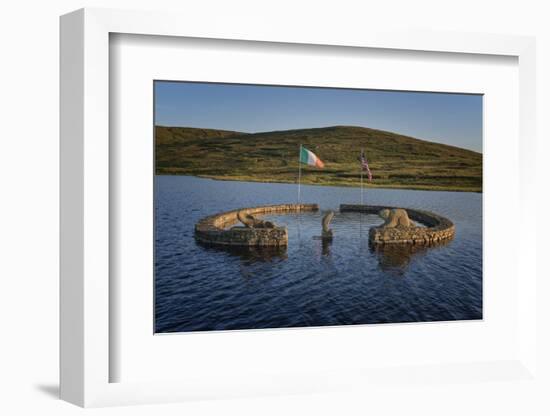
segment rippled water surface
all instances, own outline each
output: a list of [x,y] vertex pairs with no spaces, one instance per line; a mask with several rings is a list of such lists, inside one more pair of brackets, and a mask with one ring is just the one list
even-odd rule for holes
[[[482,194],[472,193],[369,189],[365,193],[365,204],[410,207],[433,211],[451,219],[456,225],[456,237],[447,244],[430,248],[395,247],[380,251],[368,247],[368,229],[383,222],[379,217],[355,213],[337,213],[340,203],[358,203],[360,196],[358,188],[302,186],[302,202],[321,204],[321,212],[264,217],[289,228],[289,245],[287,250],[226,250],[196,244],[194,237],[194,225],[201,217],[232,209],[266,204],[295,203],[297,190],[295,185],[221,181],[182,176],[156,176],[156,218],[155,317],[157,332],[240,329],[476,319],[482,319]],[[336,214],[331,225],[335,236],[331,244],[315,238],[321,234],[321,218],[325,210],[334,210]]]

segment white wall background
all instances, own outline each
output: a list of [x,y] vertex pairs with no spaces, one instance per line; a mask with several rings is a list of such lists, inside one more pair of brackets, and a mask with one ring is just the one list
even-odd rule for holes
[[[2,194],[0,205],[0,314],[1,318],[0,367],[0,413],[8,415],[29,414],[74,414],[82,410],[56,399],[58,378],[58,60],[58,16],[81,7],[102,7],[173,10],[189,13],[189,19],[204,19],[206,25],[217,19],[244,14],[259,24],[267,19],[281,22],[281,31],[288,25],[297,25],[306,31],[309,24],[325,25],[328,31],[337,31],[339,27],[378,25],[427,28],[442,30],[536,35],[538,43],[538,95],[539,173],[537,178],[541,199],[538,205],[544,210],[548,192],[547,159],[550,155],[550,124],[547,120],[550,114],[550,28],[545,1],[466,0],[456,1],[428,0],[354,1],[247,1],[243,0],[190,2],[163,0],[74,0],[5,0],[0,7],[0,121],[0,179]],[[550,414],[550,404],[547,398],[550,385],[535,389],[528,382],[521,386],[499,383],[483,387],[464,385],[436,385],[419,387],[397,394],[390,388],[383,395],[356,397],[343,393],[319,396],[303,396],[208,402],[93,410],[102,415],[145,414],[194,414],[201,415],[234,414],[242,415],[319,414],[409,414],[467,415],[488,414]],[[550,305],[547,301],[550,284],[542,280],[538,287],[540,311],[541,364],[548,370]],[[541,224],[546,229],[539,233],[540,275],[550,277],[547,266],[541,263],[548,244],[541,235],[550,235],[547,224]]]

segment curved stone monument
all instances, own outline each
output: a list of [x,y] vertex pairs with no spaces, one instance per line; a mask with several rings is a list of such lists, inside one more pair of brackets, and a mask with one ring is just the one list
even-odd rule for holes
[[[455,228],[453,223],[448,219],[434,213],[417,209],[370,205],[348,205],[344,204],[340,206],[340,212],[353,211],[379,215],[386,220],[381,226],[371,228],[369,231],[369,241],[373,244],[416,244],[429,245],[452,239],[455,233]],[[426,226],[422,227],[411,224],[407,225],[408,218]],[[407,220],[403,217],[403,210],[406,214]]]
[[[317,211],[320,207],[316,204],[282,204],[239,209],[225,212],[202,218],[195,226],[195,237],[199,242],[213,245],[255,247],[286,247],[288,243],[288,232],[286,227],[279,227],[272,223],[255,218],[260,215],[274,215],[305,211]],[[235,226],[228,228],[242,220],[243,226]]]

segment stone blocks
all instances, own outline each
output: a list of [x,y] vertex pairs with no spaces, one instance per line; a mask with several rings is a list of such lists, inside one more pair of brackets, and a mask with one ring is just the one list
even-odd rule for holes
[[221,213],[206,217],[199,221],[195,226],[195,238],[200,242],[209,244],[231,246],[244,246],[253,247],[257,246],[274,247],[286,247],[288,244],[288,232],[286,227],[264,228],[250,228],[242,226],[237,226],[226,228],[239,222],[237,214],[243,211],[247,214],[254,215],[273,215],[304,211],[317,211],[319,208],[317,204],[283,204],[279,205],[275,205],[246,208]]
[[[455,228],[453,223],[448,219],[431,212],[414,209],[406,208],[407,213],[410,219],[423,224],[427,227],[410,226],[412,227],[396,227],[390,228],[381,226],[379,227],[374,227],[369,230],[369,239],[372,244],[414,244],[429,245],[454,238]],[[340,206],[340,212],[351,211],[364,212],[370,214],[377,214],[383,209],[394,209],[394,207],[367,205],[346,205],[344,204]]]

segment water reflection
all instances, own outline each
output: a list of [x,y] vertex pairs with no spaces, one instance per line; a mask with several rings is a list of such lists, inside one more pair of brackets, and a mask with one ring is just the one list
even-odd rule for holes
[[414,256],[425,254],[426,248],[418,245],[400,244],[387,244],[385,245],[371,245],[370,248],[372,252],[376,254],[379,266],[379,268],[383,271],[398,275],[404,275],[409,264]]
[[448,244],[447,240],[438,243],[417,245],[411,244],[394,244],[376,245],[370,244],[369,248],[377,257],[380,270],[396,275],[404,275],[412,260],[418,258],[423,257],[427,252],[430,249]]
[[332,239],[322,239],[322,255],[324,256],[328,256],[331,254],[331,250],[330,250],[332,243]]
[[197,241],[197,244],[208,251],[216,251],[226,253],[232,256],[235,256],[248,263],[259,262],[270,262],[279,259],[285,260],[288,256],[286,247],[271,247],[249,246],[251,247],[243,246],[233,246],[213,245]]

